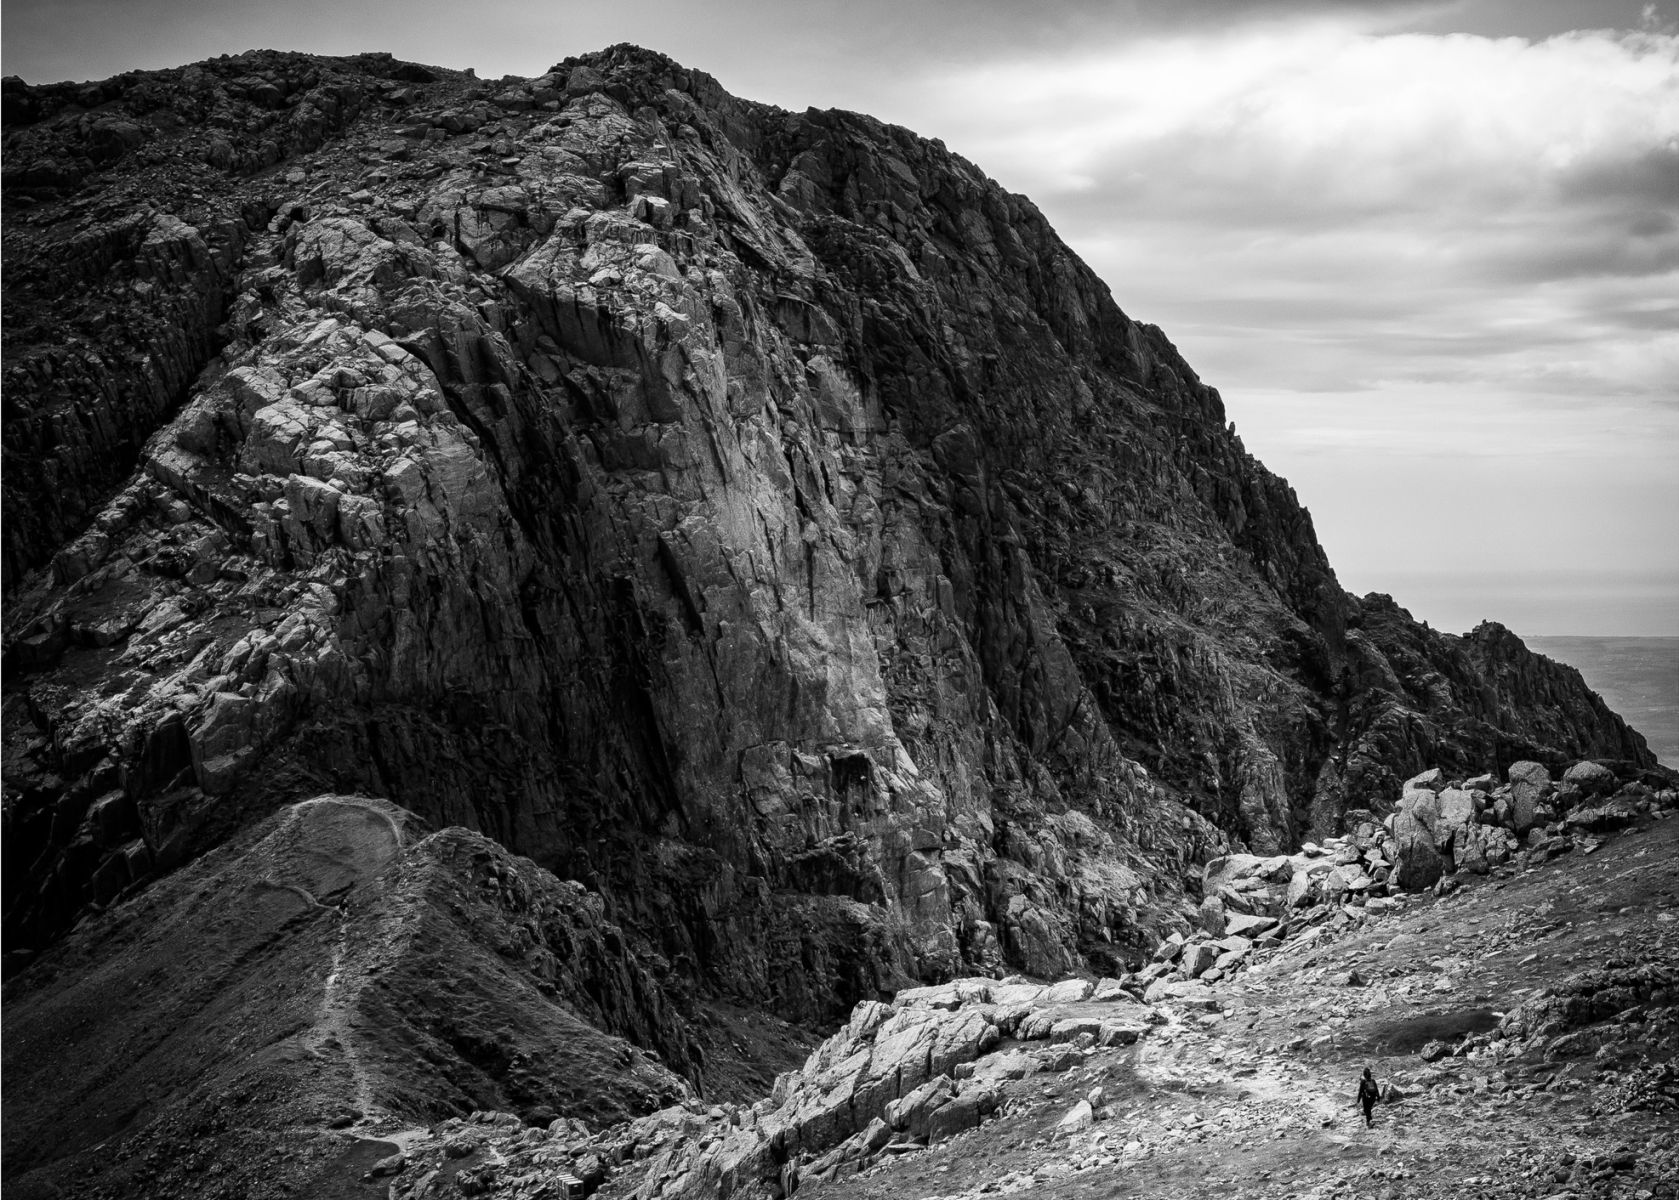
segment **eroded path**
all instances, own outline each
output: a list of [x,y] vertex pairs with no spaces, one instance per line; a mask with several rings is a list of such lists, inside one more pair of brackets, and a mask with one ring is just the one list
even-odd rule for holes
[[[1220,1012],[1169,1011],[1171,1022],[1134,1047],[1092,1050],[1071,1070],[1014,1081],[1002,1116],[972,1133],[888,1161],[850,1179],[800,1189],[814,1200],[923,1200],[1008,1195],[1027,1197],[1422,1197],[1679,1196],[1679,1136],[1671,1117],[1622,1107],[1649,1057],[1672,1058],[1679,1049],[1671,994],[1517,1052],[1490,1033],[1515,1006],[1584,972],[1648,966],[1679,970],[1679,820],[1669,819],[1598,849],[1386,914],[1341,937],[1280,953],[1219,988]],[[1366,1064],[1394,1091],[1368,1130],[1353,1103],[1356,1077]],[[1082,1132],[1057,1137],[1057,1122],[1096,1088],[1108,1116]]]

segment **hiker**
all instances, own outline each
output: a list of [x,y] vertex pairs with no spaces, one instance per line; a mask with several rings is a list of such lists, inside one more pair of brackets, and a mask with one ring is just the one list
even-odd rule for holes
[[1362,1107],[1367,1127],[1372,1125],[1372,1110],[1380,1095],[1379,1087],[1373,1077],[1371,1069],[1366,1067],[1358,1086],[1357,1101]]

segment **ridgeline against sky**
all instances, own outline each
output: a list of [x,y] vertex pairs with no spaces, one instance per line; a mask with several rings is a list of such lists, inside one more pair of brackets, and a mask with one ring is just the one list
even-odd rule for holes
[[557,57],[624,39],[710,66],[734,93],[801,109],[810,104],[863,110],[941,139],[1035,201],[1129,310],[1166,328],[1225,399],[1248,444],[1298,489],[1349,588],[1393,592],[1438,627],[1461,631],[1492,615],[1524,633],[1679,634],[1679,484],[1674,381],[1679,375],[1679,5],[1595,0],[1463,0],[1457,3],[1190,2],[787,5],[741,0],[716,5],[486,2],[467,23],[445,3],[300,4],[14,0],[7,8],[5,71],[39,82],[166,65],[258,45],[338,54],[375,48],[480,73],[536,75]]

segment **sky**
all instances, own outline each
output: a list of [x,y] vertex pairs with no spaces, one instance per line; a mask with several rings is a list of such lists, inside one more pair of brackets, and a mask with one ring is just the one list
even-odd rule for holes
[[1434,627],[1458,633],[1489,617],[1530,635],[1679,635],[1679,0],[1038,0],[794,2],[790,1],[357,0],[5,0],[0,25],[4,71],[36,82],[93,78],[262,46],[342,54],[375,49],[490,76],[539,74],[563,57],[630,40],[713,74],[734,94],[787,107],[856,108],[943,140],[1005,186],[1030,196],[1134,318],[1160,325],[1206,382],[1218,388],[1248,449],[1294,485],[1345,588],[1387,592]]

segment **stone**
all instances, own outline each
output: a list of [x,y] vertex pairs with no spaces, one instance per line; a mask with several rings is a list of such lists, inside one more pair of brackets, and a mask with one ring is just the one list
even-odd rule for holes
[[1184,942],[1182,934],[1174,932],[1171,936],[1161,942],[1154,953],[1153,960],[1157,963],[1169,963],[1175,961],[1181,952]]
[[1095,993],[1096,985],[1091,981],[1079,978],[1061,980],[1050,986],[1042,993],[1041,1003],[1045,1005],[1058,1005],[1080,1003],[1086,1001]]
[[1160,980],[1150,985],[1143,998],[1149,1004],[1174,1003],[1185,1007],[1216,1010],[1220,1003],[1208,985],[1197,980]]
[[1056,1136],[1069,1136],[1085,1131],[1094,1123],[1094,1112],[1090,1102],[1082,1099],[1057,1122],[1055,1129]]
[[1248,854],[1231,854],[1209,860],[1203,870],[1203,893],[1209,895],[1215,893],[1221,888],[1231,883],[1258,875],[1268,860],[1259,856]]
[[1618,782],[1613,772],[1598,763],[1587,760],[1576,763],[1567,769],[1562,776],[1562,782],[1575,788],[1585,797],[1605,796],[1616,790]]
[[1113,978],[1104,978],[1097,981],[1088,999],[1095,1003],[1118,1004],[1125,1006],[1135,1006],[1140,1003],[1138,999],[1128,987],[1125,980]]
[[1289,883],[1285,898],[1286,907],[1291,910],[1306,907],[1316,902],[1322,895],[1320,883],[1323,874],[1313,874],[1303,871],[1295,874]]
[[1446,863],[1437,849],[1434,828],[1414,811],[1402,809],[1394,817],[1394,880],[1402,890],[1417,891],[1431,886],[1438,881],[1444,872]]
[[1361,893],[1373,885],[1373,881],[1360,865],[1354,863],[1335,867],[1325,876],[1321,885],[1323,896],[1332,901],[1338,900],[1350,893]]
[[1455,848],[1475,826],[1476,810],[1473,793],[1459,788],[1447,787],[1438,794],[1438,817],[1434,828],[1436,849],[1443,855],[1451,855]]
[[1511,788],[1510,803],[1512,827],[1518,836],[1524,836],[1535,826],[1537,808],[1551,795],[1553,788],[1548,769],[1542,764],[1524,760],[1512,764],[1506,773]]
[[1218,897],[1210,897],[1202,902],[1198,914],[1199,927],[1210,936],[1217,937],[1223,934],[1227,926],[1227,912],[1225,904]]
[[1222,951],[1209,943],[1195,943],[1186,947],[1182,959],[1182,967],[1185,975],[1192,979],[1202,974],[1214,965]]
[[946,1076],[941,1075],[916,1088],[904,1096],[887,1104],[884,1115],[884,1122],[894,1130],[907,1133],[912,1137],[928,1137],[930,1120],[935,1111],[956,1098],[956,1085]]
[[[1270,916],[1239,914],[1228,916],[1224,931],[1225,935],[1253,938],[1278,925],[1278,919]],[[1289,883],[1292,890],[1293,878]]]
[[399,1174],[406,1165],[406,1157],[402,1152],[398,1151],[374,1163],[367,1173],[367,1177],[372,1179]]
[[1594,805],[1575,809],[1562,820],[1565,828],[1572,830],[1579,829],[1601,832],[1621,828],[1636,822],[1642,814],[1636,799],[1627,796],[1617,795]]

